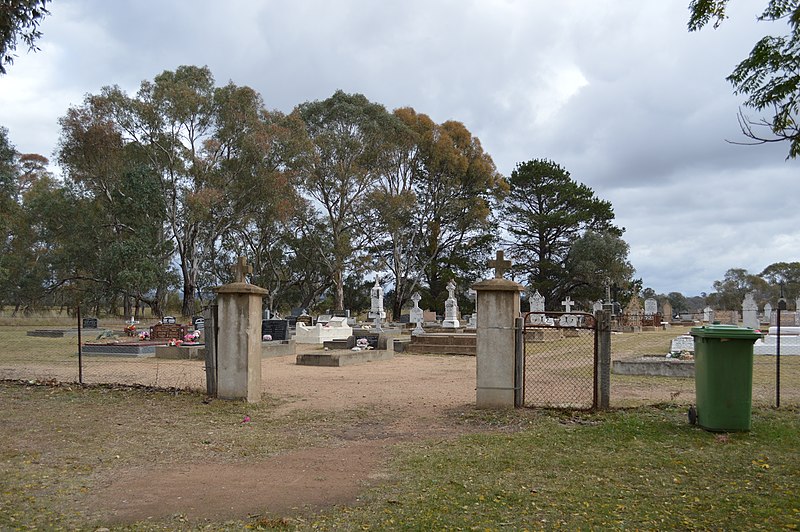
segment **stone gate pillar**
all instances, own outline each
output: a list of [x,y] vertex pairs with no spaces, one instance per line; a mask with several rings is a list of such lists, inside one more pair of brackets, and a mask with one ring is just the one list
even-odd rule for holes
[[509,260],[504,260],[502,251],[498,251],[496,260],[489,261],[489,266],[495,268],[495,278],[476,283],[472,287],[476,292],[477,319],[476,338],[476,374],[477,379],[476,396],[476,407],[481,408],[513,408],[515,404],[515,362],[516,342],[514,324],[520,312],[520,291],[525,288],[513,281],[502,278],[503,272],[512,265]]
[[252,266],[247,265],[244,257],[240,257],[238,262],[234,267],[236,281],[216,288],[218,311],[217,362],[217,396],[222,399],[246,400],[248,402],[259,402],[261,395],[261,327],[262,299],[269,291],[246,282],[245,275],[252,272]]

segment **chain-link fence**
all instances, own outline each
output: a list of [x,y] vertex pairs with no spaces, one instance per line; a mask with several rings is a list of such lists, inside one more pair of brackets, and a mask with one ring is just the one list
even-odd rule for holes
[[[662,403],[694,404],[695,400],[694,357],[688,352],[669,359],[665,356],[672,350],[672,340],[689,334],[690,326],[669,328],[652,331],[624,333],[618,332],[612,333],[611,407],[620,407]],[[793,335],[781,336],[780,358],[775,354],[776,340],[774,336],[757,341],[754,350],[752,399],[754,405],[763,406],[800,406],[800,344],[800,337]]]
[[[201,348],[165,348],[162,341],[157,349],[156,343],[141,340],[128,323],[109,321],[96,328],[85,328],[76,323],[72,326],[64,325],[0,325],[0,379],[75,382],[87,384],[111,384],[140,385],[161,388],[205,390],[205,363]],[[149,330],[148,324],[137,324],[138,330]]]
[[591,408],[595,402],[595,320],[593,316],[585,313],[535,312],[526,315],[523,339],[525,360],[524,365],[524,405],[560,408]]

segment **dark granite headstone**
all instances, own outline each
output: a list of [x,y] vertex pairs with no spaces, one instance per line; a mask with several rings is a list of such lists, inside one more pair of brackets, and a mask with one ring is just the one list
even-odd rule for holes
[[82,319],[82,328],[85,329],[97,329],[98,327],[98,319],[95,317],[86,317]]
[[162,321],[163,324],[176,324],[177,322],[175,317],[173,316],[163,316]]
[[378,349],[379,343],[379,333],[376,331],[354,330],[351,338],[354,340],[353,343],[356,346],[358,339],[366,338],[368,345],[374,349]]
[[204,326],[205,320],[202,316],[196,316],[192,319],[195,330],[203,331],[204,330]]
[[303,323],[304,325],[311,326],[312,324],[312,317],[308,315],[302,315],[296,317],[296,323]]
[[289,324],[288,320],[262,320],[261,332],[262,336],[266,335],[270,335],[273,341],[283,341],[288,339],[288,330]]
[[151,341],[160,341],[162,340],[167,341],[174,339],[182,340],[187,333],[186,326],[172,323],[173,324],[162,323],[150,327],[150,337]]

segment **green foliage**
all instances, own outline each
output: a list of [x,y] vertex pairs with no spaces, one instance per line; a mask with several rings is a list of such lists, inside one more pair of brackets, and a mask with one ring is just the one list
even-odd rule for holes
[[634,273],[634,269],[628,260],[629,245],[619,236],[611,232],[600,232],[588,230],[571,245],[566,262],[567,277],[571,284],[567,287],[568,292],[573,293],[575,300],[580,301],[588,308],[592,302],[606,297],[606,287],[612,284],[623,286],[629,283]]
[[[757,111],[771,113],[771,118],[752,121],[740,112],[739,120],[743,133],[757,143],[789,141],[789,153],[787,158],[796,158],[800,153],[800,67],[800,0],[770,0],[758,20],[772,22],[785,19],[789,26],[789,34],[781,36],[766,36],[757,42],[748,57],[739,63],[727,79],[734,86],[734,93],[747,96],[744,105]],[[726,7],[729,0],[691,0],[689,7],[690,11],[689,30],[694,31],[700,29],[713,19],[715,29],[726,17]],[[766,137],[758,132],[756,128],[766,128],[772,136]]]
[[[69,177],[96,198],[107,197],[116,218],[127,209],[122,199],[133,183],[124,181],[125,172],[136,172],[135,180],[148,188],[135,198],[148,212],[146,231],[139,231],[138,238],[149,239],[151,252],[141,258],[152,267],[141,277],[128,275],[127,279],[149,280],[157,284],[153,301],[161,302],[170,281],[169,268],[174,258],[180,269],[183,296],[182,315],[191,316],[195,311],[195,297],[200,287],[218,284],[226,275],[224,265],[239,250],[235,244],[223,250],[222,237],[245,232],[254,219],[260,217],[267,223],[282,216],[282,201],[289,184],[283,172],[292,153],[283,137],[298,131],[278,113],[266,111],[260,96],[252,89],[231,84],[218,88],[208,67],[180,66],[174,71],[167,71],[142,84],[136,96],[130,97],[117,87],[104,87],[99,95],[87,97],[82,106],[70,109],[63,119],[59,158]],[[207,277],[200,278],[203,265],[213,267]],[[137,243],[127,250],[148,248]],[[114,190],[122,191],[123,197],[113,195]],[[123,228],[117,224],[115,237]]]
[[38,28],[44,18],[50,12],[45,8],[50,0],[4,0],[0,5],[0,74],[6,74],[6,66],[13,64],[18,39],[22,41],[27,47],[29,51],[39,51],[35,43],[41,36],[41,32]]
[[775,307],[780,293],[780,284],[783,283],[784,291],[784,297],[788,300],[793,300],[800,295],[800,262],[778,262],[768,266],[760,273],[755,275],[742,268],[732,268],[726,272],[723,279],[715,281],[713,285],[715,292],[707,295],[706,303],[718,309],[734,310],[740,308],[745,295],[749,292],[754,292],[756,302],[761,306],[769,302]]
[[[628,278],[632,272],[627,260],[627,245],[621,240],[622,230],[613,225],[614,214],[610,202],[596,198],[591,188],[572,179],[568,171],[552,161],[538,159],[518,164],[510,178],[511,190],[502,207],[504,227],[511,237],[508,248],[509,255],[516,260],[515,274],[527,276],[528,283],[542,294],[551,309],[574,288],[572,274],[581,275],[579,285],[591,286],[595,292],[611,279]],[[592,250],[603,248],[603,241],[613,245],[604,258],[597,261],[591,256]],[[579,244],[574,258],[570,259],[570,249],[589,231],[594,232]]]

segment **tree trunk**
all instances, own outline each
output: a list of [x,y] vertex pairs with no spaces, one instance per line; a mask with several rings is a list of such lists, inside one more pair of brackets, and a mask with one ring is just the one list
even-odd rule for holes
[[186,278],[184,284],[183,303],[181,312],[184,317],[192,317],[195,312],[195,301],[194,296],[196,288],[195,284]]
[[344,311],[344,284],[343,273],[342,268],[338,267],[333,273],[334,282],[335,288],[335,310]]

